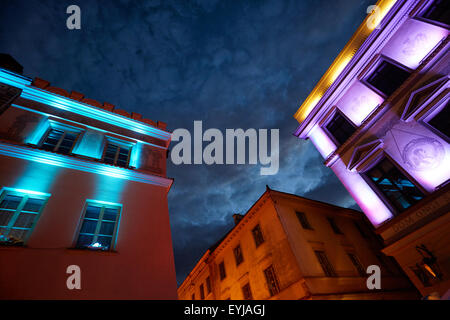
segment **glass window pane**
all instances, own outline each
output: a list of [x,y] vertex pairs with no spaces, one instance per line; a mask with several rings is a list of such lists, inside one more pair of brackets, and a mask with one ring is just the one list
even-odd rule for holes
[[112,241],[112,237],[106,236],[99,236],[97,240],[97,242],[101,244],[101,246],[105,249],[109,249]]
[[7,226],[10,220],[14,214],[14,212],[13,211],[1,210],[0,211],[0,226]]
[[8,228],[0,228],[0,241],[7,241],[9,237],[8,238],[9,230]]
[[80,231],[82,233],[90,233],[94,234],[95,232],[98,221],[94,220],[90,220],[86,219],[83,222],[82,227]]
[[5,196],[5,197],[0,204],[0,208],[12,209],[16,209],[20,203],[23,197],[10,195]]
[[20,213],[17,219],[14,224],[14,227],[29,228],[30,228],[37,217],[37,214],[29,213]]
[[77,247],[84,247],[88,246],[92,243],[93,239],[94,236],[90,235],[86,235],[80,234],[78,238],[77,245]]
[[10,234],[9,232],[9,237],[19,241],[23,241],[24,240],[26,236],[28,231],[30,231],[27,229],[11,229]]
[[105,208],[103,218],[103,220],[116,221],[118,212],[118,209],[116,208]]
[[101,208],[102,207],[100,207],[89,205],[86,210],[86,212],[85,217],[88,218],[98,219],[100,214]]
[[101,224],[100,231],[99,233],[103,235],[112,235],[114,230],[115,223],[113,222],[102,222]]
[[42,199],[37,199],[29,198],[26,203],[23,209],[23,211],[38,212],[41,208],[45,201]]

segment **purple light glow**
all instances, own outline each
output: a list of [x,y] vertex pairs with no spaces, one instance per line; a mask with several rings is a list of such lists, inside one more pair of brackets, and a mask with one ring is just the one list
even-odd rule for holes
[[329,137],[323,130],[323,129],[316,125],[311,131],[309,134],[309,137],[318,151],[320,152],[324,159],[328,157],[333,151],[337,149],[337,147],[334,143]]
[[408,19],[394,35],[387,45],[383,49],[381,53],[395,60],[412,69],[417,68],[420,63],[427,55],[441,40],[447,36],[449,32],[445,29],[428,23],[413,19]]
[[355,81],[339,101],[337,105],[339,108],[355,125],[360,126],[363,120],[379,105],[384,101],[384,99],[359,81]]

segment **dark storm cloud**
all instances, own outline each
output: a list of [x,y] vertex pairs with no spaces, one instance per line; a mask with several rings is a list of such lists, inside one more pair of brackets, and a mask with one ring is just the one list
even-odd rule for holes
[[[272,188],[348,207],[356,205],[310,143],[296,139],[292,134],[296,127],[293,114],[365,17],[368,1],[347,0],[329,1],[211,1],[207,0],[187,1],[65,1],[3,0],[0,5],[0,51],[10,53],[24,65],[26,75],[37,76],[51,81],[53,85],[83,93],[88,97],[112,103],[122,109],[141,113],[146,117],[167,122],[170,129],[185,128],[193,130],[193,120],[203,120],[203,128],[280,128],[280,170],[275,176],[259,176],[259,166],[241,165],[232,166],[168,165],[168,176],[175,178],[175,183],[169,194],[169,205],[178,281],[182,280],[205,250],[224,234],[232,225],[231,213],[245,213],[264,191],[266,183]],[[70,32],[65,26],[67,15],[64,10],[71,4],[80,5],[82,13],[82,30]]]

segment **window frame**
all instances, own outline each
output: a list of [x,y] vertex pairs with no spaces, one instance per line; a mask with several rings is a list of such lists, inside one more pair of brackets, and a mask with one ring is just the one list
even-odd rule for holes
[[[326,278],[327,277],[338,277],[337,273],[327,255],[324,249],[313,249],[314,253],[319,264]],[[323,254],[322,258],[324,258],[322,261],[318,253]]]
[[[85,132],[85,128],[80,128],[62,123],[54,120],[48,119],[48,126],[43,134],[40,138],[37,144],[38,149],[64,155],[72,155],[73,150],[79,145],[81,139]],[[46,150],[42,148],[48,136],[52,130],[56,130],[63,131],[63,134],[58,141],[53,150]],[[57,151],[58,150],[64,138],[67,133],[70,133],[76,136],[76,137],[71,147],[69,152],[66,154]]]
[[[265,244],[265,239],[263,234],[262,231],[260,223],[256,224],[254,228],[252,228],[252,234],[256,248],[257,248],[263,244],[264,242]],[[255,231],[255,230],[260,230],[256,232]]]
[[[253,300],[253,296],[250,284],[248,281],[247,283],[242,286],[241,289],[243,296],[243,300]],[[248,294],[246,297],[246,293]],[[247,289],[248,287],[248,291]]]
[[[412,74],[413,70],[405,66],[399,62],[381,54],[379,54],[362,74],[357,77],[361,79],[359,81],[379,95],[385,100],[387,99],[395,93],[401,85],[407,81]],[[406,71],[410,74],[408,78],[406,78],[402,84],[392,92],[392,94],[388,95],[377,88],[368,81],[368,78],[372,76],[377,69],[383,62],[387,62],[397,67]]]
[[206,292],[207,295],[211,293],[212,292],[211,281],[210,276],[208,275],[205,281],[206,283],[206,291],[207,293]]
[[396,169],[400,171],[408,180],[424,194],[424,198],[422,200],[426,198],[429,194],[411,175],[400,166],[398,165],[396,161],[385,152],[382,152],[381,154],[372,160],[369,166],[362,172],[360,174],[366,182],[377,195],[390,210],[393,215],[391,219],[407,211],[411,208],[420,203],[421,200],[418,201],[402,211],[398,210],[391,201],[378,187],[366,173],[371,170],[381,162],[384,158],[388,159]]
[[[8,228],[8,235],[12,229],[29,230],[19,245],[25,246],[34,230],[41,216],[43,211],[47,204],[52,194],[20,189],[4,187],[0,190],[0,204],[6,196],[10,195],[22,197],[22,199],[17,207],[14,211],[13,215],[6,226],[2,226],[1,228]],[[39,211],[35,213],[33,212],[31,213],[37,215],[29,228],[18,227],[14,227],[15,222],[16,222],[23,210],[23,209],[29,198],[36,199],[40,199],[44,201]],[[0,209],[1,211],[6,209]]]
[[[314,229],[308,219],[305,212],[296,210],[295,212],[297,219],[304,230],[314,230]],[[304,218],[304,220],[302,219],[300,218]]]
[[218,264],[219,272],[219,277],[222,282],[226,277],[227,277],[226,270],[225,266],[224,261],[223,261]]
[[[358,128],[358,126],[353,123],[338,107],[334,106],[326,116],[321,122],[320,127],[329,138],[330,138],[337,148],[346,143],[351,136],[355,133]],[[329,131],[327,127],[334,119],[336,115],[337,114],[338,114],[342,117],[355,129],[353,133],[342,143],[339,142],[336,138],[333,133]]]
[[344,234],[337,224],[335,218],[330,216],[327,216],[326,218],[328,222],[328,223],[332,230],[334,234],[340,235],[344,235]]
[[[130,165],[131,159],[133,152],[133,148],[135,148],[136,144],[132,142],[127,141],[118,139],[108,135],[105,135],[103,140],[102,147],[102,154],[100,160],[101,163],[121,168],[132,168]],[[113,163],[113,164],[106,163],[104,159],[106,154],[107,148],[109,144],[116,146],[117,148]],[[125,166],[121,166],[117,164],[118,159],[120,151],[120,148],[128,148],[128,152],[126,165]]]
[[[271,297],[272,297],[280,293],[281,291],[278,278],[274,267],[272,263],[263,270],[263,271],[266,282],[270,296]],[[273,281],[275,285],[275,290],[273,290],[274,287],[268,277],[268,270],[270,270],[272,275],[273,275]]]
[[205,294],[204,285],[202,282],[199,287],[200,296],[200,300],[204,300],[205,298]]
[[[109,252],[116,252],[116,248],[119,230],[120,223],[122,215],[123,208],[122,204],[117,203],[113,203],[90,199],[86,199],[81,216],[74,239],[72,245],[72,249],[87,250]],[[118,211],[113,232],[111,236],[111,243],[108,250],[98,248],[100,249],[94,249],[86,247],[81,247],[77,246],[78,241],[81,231],[87,210],[89,205],[100,206],[101,208],[98,219],[91,219],[97,221],[96,229],[93,235],[95,237],[92,239],[98,239],[99,233],[103,219],[104,212],[106,208],[111,208],[118,209]]]
[[244,261],[244,259],[241,245],[239,244],[233,248],[233,253],[235,258],[236,266],[237,266],[241,265]]
[[347,251],[346,253],[352,264],[358,273],[360,277],[367,277],[368,275],[365,270],[363,265],[360,259],[356,253],[352,251]]
[[450,143],[450,137],[448,137],[445,133],[441,132],[438,128],[435,127],[429,122],[433,119],[439,114],[446,108],[450,108],[450,94],[447,94],[444,98],[435,105],[427,110],[425,114],[416,122],[418,122],[423,125],[439,137],[448,143]]
[[444,28],[449,29],[450,25],[446,24],[446,23],[435,20],[430,19],[426,17],[424,17],[425,12],[433,5],[435,1],[425,1],[422,6],[417,12],[413,18],[417,20],[418,20],[431,24]]

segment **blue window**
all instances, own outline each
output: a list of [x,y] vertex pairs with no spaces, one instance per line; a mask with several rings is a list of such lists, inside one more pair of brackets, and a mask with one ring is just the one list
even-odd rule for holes
[[425,197],[419,188],[415,185],[390,161],[386,158],[383,158],[382,160],[366,173],[367,177],[371,180],[379,191],[385,196],[398,212],[402,212]]
[[69,154],[72,150],[78,135],[77,133],[61,130],[62,129],[51,128],[48,132],[40,147],[42,149],[59,153],[64,154]]
[[105,163],[114,165],[122,167],[128,167],[131,151],[131,146],[119,143],[113,141],[107,140],[103,156],[103,162]]
[[48,194],[42,194],[35,192],[25,192],[27,191],[8,188],[4,188],[0,195],[0,244],[7,245],[22,245],[26,242],[36,224],[49,196]]
[[118,226],[121,210],[121,205],[109,204],[88,200],[86,206],[76,244],[77,249],[78,248],[101,250],[112,250],[115,245],[115,241],[117,237]]

